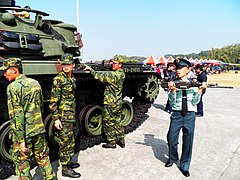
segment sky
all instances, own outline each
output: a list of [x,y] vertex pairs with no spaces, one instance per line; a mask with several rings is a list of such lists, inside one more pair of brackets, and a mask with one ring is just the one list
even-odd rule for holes
[[92,61],[112,58],[115,54],[130,56],[140,56],[147,57],[151,55],[158,57],[168,54],[181,54],[198,53],[204,50],[210,50],[213,48],[220,48],[233,44],[240,43],[240,0],[63,0],[44,0],[40,1],[32,0],[15,0],[17,5],[23,6],[28,5],[33,9],[37,9],[49,13],[50,17],[44,17],[44,19],[55,19],[63,21],[65,23],[77,26],[78,30],[82,35],[83,42],[82,55],[83,62],[92,60]]

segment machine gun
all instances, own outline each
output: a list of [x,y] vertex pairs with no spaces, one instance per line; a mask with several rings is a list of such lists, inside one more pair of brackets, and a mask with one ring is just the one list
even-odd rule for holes
[[[196,82],[183,82],[185,81],[176,82],[172,81],[175,83],[175,87],[179,89],[187,89],[193,87],[199,87],[203,84]],[[161,82],[161,87],[165,89],[169,88],[168,87],[168,82]]]

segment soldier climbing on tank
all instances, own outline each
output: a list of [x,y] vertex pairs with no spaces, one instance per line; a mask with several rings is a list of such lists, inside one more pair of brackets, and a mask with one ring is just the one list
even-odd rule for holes
[[54,178],[55,174],[52,169],[50,162],[49,155],[49,150],[45,136],[45,129],[42,118],[42,113],[41,111],[43,104],[42,90],[40,84],[36,80],[26,77],[22,72],[22,66],[21,59],[15,58],[10,58],[3,61],[3,65],[0,70],[4,70],[4,75],[11,83],[7,86],[8,107],[9,117],[11,125],[11,130],[9,134],[12,139],[13,144],[12,159],[15,165],[15,171],[17,176],[22,180],[28,179],[32,179],[30,171],[30,158],[33,154],[41,170],[44,179],[50,180]]
[[121,118],[122,104],[122,94],[123,84],[125,76],[125,74],[122,68],[123,59],[119,57],[116,57],[109,61],[112,65],[112,70],[114,71],[105,71],[99,72],[101,71],[95,71],[90,67],[86,65],[85,69],[83,70],[90,70],[90,72],[93,76],[96,80],[97,79],[103,83],[106,83],[106,85],[104,93],[104,100],[103,105],[104,103],[103,112],[103,130],[105,134],[107,142],[101,146],[104,148],[116,148],[116,144],[117,144],[122,148],[126,147],[125,146],[125,136]]
[[58,131],[57,130],[57,135],[60,139],[59,146],[59,150],[60,162],[62,165],[62,176],[74,178],[78,178],[82,175],[74,171],[73,168],[78,168],[81,164],[74,162],[72,162],[72,158],[74,154],[75,145],[75,141],[74,134],[75,128],[74,124],[76,123],[75,114],[76,103],[75,100],[75,91],[76,87],[75,80],[73,73],[74,64],[73,60],[73,56],[70,54],[63,54],[61,62],[62,67],[62,71],[54,78],[53,83],[50,102],[49,106],[52,114],[52,120],[54,121],[54,125]]

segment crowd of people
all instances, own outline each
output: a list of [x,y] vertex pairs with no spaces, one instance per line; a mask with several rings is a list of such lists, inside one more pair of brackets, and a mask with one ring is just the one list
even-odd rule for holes
[[[3,59],[3,65],[0,69],[4,71],[4,75],[10,82],[7,88],[9,118],[11,123],[11,130],[10,135],[12,138],[13,144],[12,159],[15,165],[15,171],[19,179],[33,179],[30,170],[30,157],[34,156],[41,170],[44,179],[52,179],[56,178],[56,174],[52,169],[49,157],[49,150],[47,142],[45,138],[45,130],[42,115],[43,103],[42,90],[40,84],[36,80],[26,77],[23,72],[21,59],[16,58]],[[169,151],[169,158],[164,167],[170,167],[179,159],[177,147],[180,129],[183,129],[183,142],[182,155],[180,159],[180,170],[185,177],[190,177],[189,169],[191,159],[196,115],[203,116],[203,108],[202,97],[206,89],[207,76],[200,65],[195,68],[195,73],[191,73],[191,63],[184,59],[176,58],[173,63],[168,65],[164,72],[164,81],[168,82],[168,88],[166,88],[168,95],[166,110],[171,113],[170,118],[171,120],[167,136]],[[76,81],[73,73],[73,69],[75,65],[71,54],[64,54],[61,59],[62,70],[53,80],[51,95],[49,106],[57,133],[59,140],[59,157],[62,168],[62,176],[73,178],[80,178],[81,174],[73,169],[81,165],[77,162],[73,162],[74,149],[75,145],[74,129],[76,121],[75,112],[76,104],[75,99]],[[106,84],[104,93],[103,108],[103,131],[106,141],[101,147],[115,149],[117,145],[125,149],[125,135],[121,119],[122,105],[122,91],[125,74],[122,68],[123,58],[117,57],[110,60],[112,71],[99,72],[86,65],[84,71],[89,71],[93,78],[101,82]],[[203,84],[199,87],[191,87],[187,89],[176,88],[175,83],[183,81],[187,82],[196,81]],[[197,111],[195,114],[195,106],[197,106]]]

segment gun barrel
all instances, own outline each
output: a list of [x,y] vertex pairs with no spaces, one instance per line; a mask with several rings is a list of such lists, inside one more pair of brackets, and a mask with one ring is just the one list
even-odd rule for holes
[[[175,87],[179,89],[187,89],[193,87],[199,87],[203,84],[196,82],[176,82],[172,81],[175,83]],[[168,82],[162,82],[161,85],[162,88],[168,88]]]

